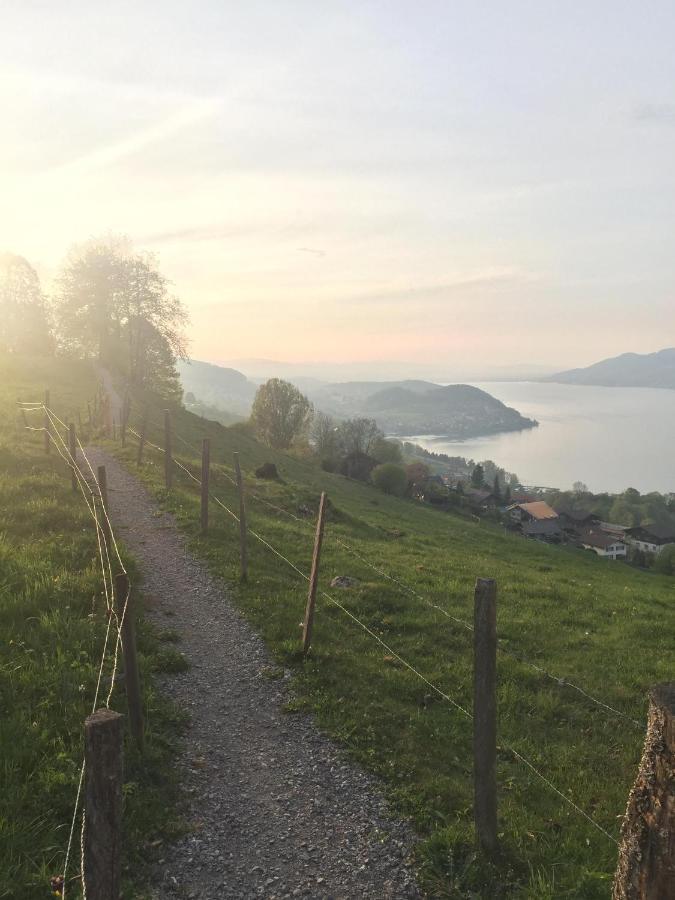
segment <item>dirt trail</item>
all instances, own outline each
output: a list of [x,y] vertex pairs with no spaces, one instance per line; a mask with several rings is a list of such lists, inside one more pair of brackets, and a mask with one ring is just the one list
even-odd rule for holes
[[164,690],[191,715],[191,726],[178,763],[187,800],[187,816],[195,829],[166,851],[156,870],[155,897],[209,900],[261,898],[403,898],[420,896],[408,858],[413,841],[409,828],[388,818],[386,805],[374,780],[348,763],[332,742],[318,732],[309,717],[283,713],[282,705],[288,698],[286,679],[275,681],[264,675],[271,662],[263,643],[230,604],[227,592],[188,551],[170,516],[160,512],[139,481],[100,449],[88,450],[93,464],[106,464],[112,517],[119,534],[139,562],[144,578],[144,591],[153,601],[152,617],[162,626],[178,630],[183,638],[179,646],[192,664],[189,672],[165,679]]

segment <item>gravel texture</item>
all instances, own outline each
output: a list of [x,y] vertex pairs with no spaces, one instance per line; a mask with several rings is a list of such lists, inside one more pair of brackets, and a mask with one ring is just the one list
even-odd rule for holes
[[226,586],[215,580],[189,552],[171,517],[160,511],[139,481],[99,448],[88,451],[93,465],[106,464],[111,514],[119,535],[135,556],[142,570],[144,593],[153,600],[150,616],[159,625],[178,630],[183,638],[178,646],[192,665],[188,672],[164,678],[164,691],[190,714],[191,724],[177,758],[191,832],[166,849],[154,871],[153,897],[210,900],[261,898],[421,898],[409,857],[415,838],[407,826],[391,818],[376,781],[353,766],[306,715],[284,713],[282,707],[289,698],[288,677],[273,681],[264,674],[272,662],[262,641],[230,603]]

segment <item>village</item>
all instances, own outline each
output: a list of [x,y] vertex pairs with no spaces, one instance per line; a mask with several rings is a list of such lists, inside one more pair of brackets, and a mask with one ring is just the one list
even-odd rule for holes
[[507,504],[491,490],[467,487],[462,489],[463,505],[474,515],[490,514],[499,518],[507,528],[528,538],[553,544],[568,544],[591,551],[604,559],[625,560],[636,553],[640,556],[657,557],[666,547],[675,546],[675,530],[655,523],[632,527],[601,521],[599,517],[568,510],[556,512],[546,501],[538,498],[536,494],[524,491],[514,493]]

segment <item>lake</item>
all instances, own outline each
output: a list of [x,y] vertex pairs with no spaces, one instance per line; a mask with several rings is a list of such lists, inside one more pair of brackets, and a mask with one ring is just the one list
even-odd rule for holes
[[516,473],[524,484],[570,489],[574,481],[582,481],[594,492],[620,492],[631,486],[642,492],[656,491],[665,492],[675,491],[675,390],[640,388],[616,388],[528,382],[485,382],[474,384],[525,415],[540,422],[538,428],[461,441],[427,435],[407,438],[430,450],[480,460],[490,459],[508,471]]

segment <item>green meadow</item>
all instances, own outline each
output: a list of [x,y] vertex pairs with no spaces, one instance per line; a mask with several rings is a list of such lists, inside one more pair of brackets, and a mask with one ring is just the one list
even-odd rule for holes
[[[80,492],[72,492],[69,471],[54,446],[46,456],[43,433],[26,431],[17,408],[17,399],[42,401],[45,388],[50,388],[52,407],[63,421],[75,421],[95,392],[94,372],[87,363],[35,359],[19,362],[0,356],[0,758],[0,896],[14,900],[37,900],[50,897],[49,878],[62,873],[82,761],[83,721],[91,711],[108,623],[94,522]],[[125,897],[142,897],[143,861],[151,844],[164,838],[179,825],[172,810],[176,786],[166,773],[182,720],[155,691],[152,673],[162,668],[167,648],[141,620],[139,638],[147,729],[147,750],[142,760],[130,745],[125,749]],[[112,641],[105,658],[99,705],[104,705],[112,671]],[[68,873],[71,879],[80,871],[79,821],[76,826]],[[110,706],[125,713],[124,691],[115,686]],[[67,898],[80,897],[77,877],[67,883]],[[27,413],[27,423],[41,427],[42,413]],[[134,582],[138,582],[131,560],[125,560]]]
[[[641,754],[648,686],[672,678],[672,639],[674,620],[673,580],[605,561],[585,552],[528,542],[497,527],[385,495],[370,486],[324,472],[311,460],[262,447],[242,425],[225,428],[176,407],[172,409],[175,456],[198,476],[201,438],[211,438],[212,493],[236,514],[238,500],[232,477],[234,451],[239,453],[246,485],[249,527],[287,559],[288,563],[249,534],[249,580],[239,584],[239,529],[234,517],[212,502],[209,536],[200,536],[198,486],[178,468],[172,493],[164,490],[162,453],[148,447],[142,467],[136,468],[136,438],[117,453],[176,517],[198,555],[231,584],[235,602],[265,638],[280,665],[295,673],[288,714],[311,709],[320,727],[335,737],[361,764],[382,777],[396,810],[411,818],[421,837],[417,859],[425,889],[437,897],[607,898],[610,893],[620,821]],[[472,633],[460,623],[472,622],[475,578],[498,579],[498,654],[499,751],[498,767],[500,855],[488,861],[476,853],[472,817],[472,721],[398,661],[398,655],[469,713],[472,701]],[[346,607],[342,610],[319,593],[311,654],[304,662],[298,650],[307,583],[289,564],[309,573],[315,516],[321,490],[330,498],[321,565],[320,588]],[[149,440],[162,446],[162,401],[149,395],[133,397],[132,424],[138,430],[144,404],[150,410]],[[266,460],[276,463],[281,477],[277,482],[257,479],[253,471]],[[347,590],[329,588],[335,575],[355,576],[360,584]],[[562,682],[571,681],[618,712],[600,706]],[[560,794],[513,755],[512,750],[525,757]],[[346,614],[347,610],[384,643],[386,647]]]

